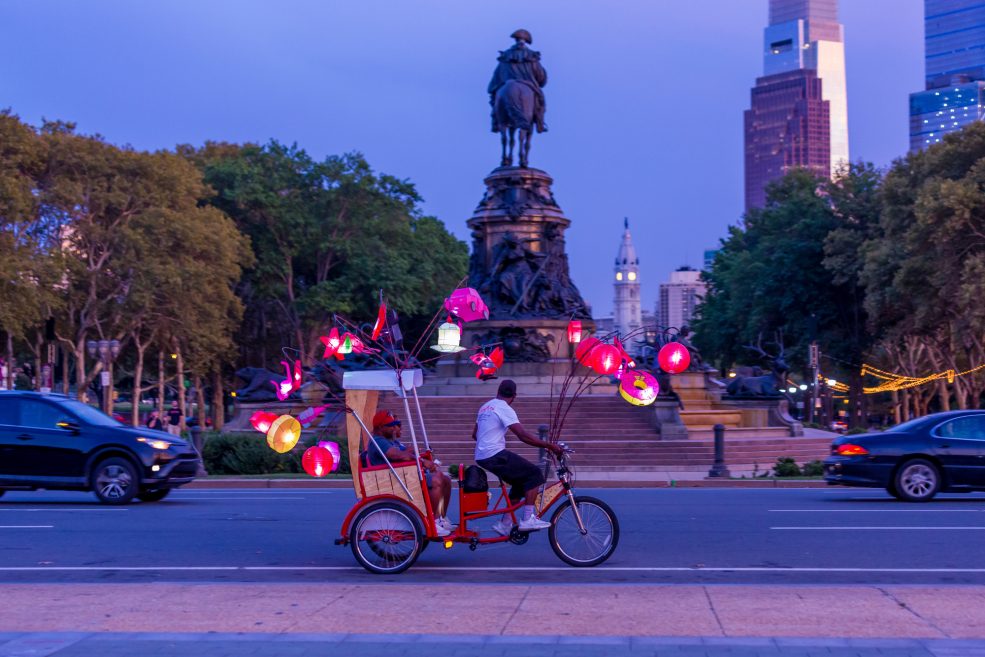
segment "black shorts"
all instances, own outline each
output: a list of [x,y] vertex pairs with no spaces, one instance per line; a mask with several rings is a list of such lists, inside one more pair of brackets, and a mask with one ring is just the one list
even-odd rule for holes
[[485,459],[477,460],[477,464],[484,469],[493,473],[502,481],[512,486],[509,495],[510,500],[516,501],[524,497],[527,492],[540,486],[545,482],[543,472],[537,466],[518,455],[507,450],[502,450],[493,456]]

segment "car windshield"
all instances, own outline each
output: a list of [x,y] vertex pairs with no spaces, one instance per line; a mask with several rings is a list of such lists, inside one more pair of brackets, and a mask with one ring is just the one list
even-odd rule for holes
[[65,408],[73,413],[80,419],[89,425],[100,426],[121,426],[121,424],[116,420],[93,407],[76,400],[65,400],[62,403]]
[[911,431],[927,420],[926,416],[901,423],[885,430],[888,432],[906,432]]

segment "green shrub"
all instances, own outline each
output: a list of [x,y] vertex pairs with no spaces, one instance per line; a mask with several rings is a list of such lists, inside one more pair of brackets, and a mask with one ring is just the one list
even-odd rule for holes
[[351,474],[348,451],[345,442],[332,437],[306,436],[289,452],[282,454],[276,452],[268,446],[263,435],[258,433],[219,433],[211,432],[205,434],[203,457],[206,470],[211,474],[245,475],[252,474],[302,473],[301,459],[305,450],[323,440],[335,442],[340,446],[340,462],[337,474]]
[[457,480],[459,476],[459,464],[454,464],[448,467],[448,474],[452,480]]
[[846,435],[855,435],[859,434],[868,433],[869,431],[868,429],[860,427],[854,427],[856,428],[849,429],[846,433]]
[[798,476],[801,474],[801,470],[792,457],[779,457],[773,469],[775,477],[789,477]]
[[804,476],[822,476],[824,473],[824,467],[822,461],[818,460],[813,460],[802,465],[801,471]]

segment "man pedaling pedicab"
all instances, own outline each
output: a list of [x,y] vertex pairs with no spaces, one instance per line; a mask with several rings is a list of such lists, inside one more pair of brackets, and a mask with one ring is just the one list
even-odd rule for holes
[[[511,431],[523,442],[532,446],[546,449],[559,456],[563,453],[563,449],[557,445],[542,441],[524,429],[512,407],[517,395],[515,381],[503,380],[499,386],[496,398],[484,404],[479,410],[472,438],[476,441],[475,458],[478,465],[496,475],[501,480],[511,485],[509,496],[511,505],[517,504],[521,498],[525,499],[518,526],[519,531],[526,532],[549,528],[550,523],[539,518],[535,512],[535,503],[539,488],[545,481],[543,472],[537,466],[518,455],[505,449],[507,430]],[[491,528],[502,536],[509,534],[512,528],[511,514],[505,514]]]
[[[367,453],[368,464],[378,466],[386,464],[381,452],[392,462],[415,461],[415,452],[399,441],[401,434],[401,422],[387,411],[378,411],[373,418],[373,441],[379,448],[372,445],[368,446]],[[446,536],[452,532],[455,527],[446,516],[450,501],[451,491],[451,479],[440,471],[434,461],[421,457],[421,465],[423,469],[431,503],[436,518],[435,523],[437,536]]]

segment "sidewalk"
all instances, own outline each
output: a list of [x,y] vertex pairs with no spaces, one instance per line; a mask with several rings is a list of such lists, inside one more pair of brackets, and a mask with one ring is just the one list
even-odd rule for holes
[[787,657],[978,657],[985,654],[984,642],[955,640],[858,639],[836,640],[820,638],[796,639],[721,639],[717,638],[517,636],[486,635],[314,634],[238,634],[218,633],[196,634],[180,633],[158,634],[121,633],[90,634],[80,633],[41,633],[37,634],[0,634],[0,657],[109,657],[137,655],[144,657],[240,657],[245,654],[261,657],[353,656],[366,657],[433,657],[437,655],[456,657],[504,657],[508,656],[557,657],[596,655],[611,657]]

